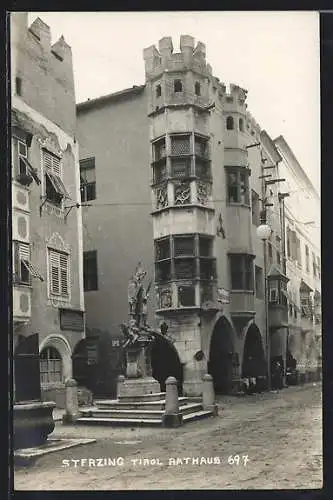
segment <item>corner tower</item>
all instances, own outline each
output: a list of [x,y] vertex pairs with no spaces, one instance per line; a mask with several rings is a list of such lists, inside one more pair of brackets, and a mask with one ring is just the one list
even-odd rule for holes
[[200,394],[202,373],[208,368],[200,362],[202,347],[200,312],[205,305],[213,302],[216,291],[216,264],[214,255],[215,213],[212,197],[211,146],[210,141],[209,116],[212,105],[210,99],[211,68],[206,62],[205,44],[198,42],[195,47],[193,36],[182,35],[180,39],[180,52],[174,54],[172,40],[169,36],[161,39],[158,49],[153,45],[144,50],[145,69],[148,98],[148,114],[150,121],[152,210],[155,253],[155,283],[157,295],[157,318],[167,322],[183,367],[183,392],[188,395]]

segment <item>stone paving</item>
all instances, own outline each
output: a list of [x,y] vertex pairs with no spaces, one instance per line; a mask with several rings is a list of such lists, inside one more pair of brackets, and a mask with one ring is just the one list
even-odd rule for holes
[[178,429],[148,428],[126,428],[70,426],[57,423],[52,438],[95,438],[96,443],[57,452],[38,459],[33,468],[15,469],[15,489],[34,490],[62,489],[68,490],[209,489],[271,489],[322,488],[322,433],[321,384],[309,384],[304,386],[291,387],[275,393],[267,393],[240,398],[218,397],[219,415],[200,422],[194,422]]

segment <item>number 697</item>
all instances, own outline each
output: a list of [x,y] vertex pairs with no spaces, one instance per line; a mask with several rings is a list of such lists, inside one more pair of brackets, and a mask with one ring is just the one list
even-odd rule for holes
[[249,459],[248,460],[248,455],[241,455],[243,456],[237,455],[230,455],[228,458],[228,464],[231,465],[242,465],[246,466]]

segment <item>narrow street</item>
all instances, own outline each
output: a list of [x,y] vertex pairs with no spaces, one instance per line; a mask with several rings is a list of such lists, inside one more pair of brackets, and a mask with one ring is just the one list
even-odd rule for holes
[[95,443],[50,454],[40,458],[31,468],[15,469],[15,490],[114,490],[169,489],[272,489],[322,488],[322,433],[321,384],[310,384],[302,387],[290,387],[278,393],[262,394],[238,398],[218,397],[219,413],[218,417],[188,424],[178,429],[92,427],[66,426],[58,423],[52,437],[88,437],[98,439]]

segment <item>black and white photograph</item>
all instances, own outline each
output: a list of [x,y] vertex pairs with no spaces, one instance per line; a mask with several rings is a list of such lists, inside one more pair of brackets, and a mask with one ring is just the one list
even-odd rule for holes
[[10,68],[11,204],[12,362],[13,478],[15,491],[80,490],[100,491],[175,490],[282,490],[319,489],[323,488],[321,255],[320,48],[319,12],[313,11],[273,11],[13,12],[9,13]]

